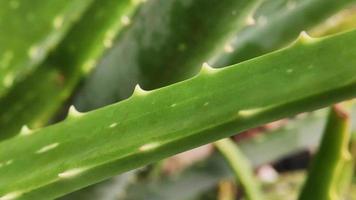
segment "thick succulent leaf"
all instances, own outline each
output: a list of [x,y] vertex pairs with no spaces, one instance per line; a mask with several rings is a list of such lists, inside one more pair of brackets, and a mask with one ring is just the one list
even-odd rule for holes
[[128,97],[136,84],[152,89],[182,80],[193,75],[199,71],[199,66],[216,52],[223,48],[225,41],[236,31],[244,26],[246,20],[260,0],[193,0],[151,0],[146,2],[138,14],[131,21],[131,26],[118,40],[103,62],[89,79],[80,96],[77,104],[81,110],[93,109]]
[[260,190],[258,181],[254,177],[253,169],[249,161],[233,141],[229,138],[225,138],[214,143],[214,144],[224,157],[229,164],[233,171],[238,182],[242,187],[244,191],[244,195],[247,200],[258,200],[263,199],[262,195]]
[[144,91],[138,87],[128,100],[87,113],[77,113],[72,110],[65,121],[49,127],[32,132],[25,131],[19,136],[0,143],[0,158],[2,165],[0,169],[0,192],[2,198],[15,196],[21,199],[44,199],[53,198],[128,170],[166,157],[185,150],[232,135],[240,131],[295,114],[320,108],[356,96],[356,52],[354,48],[356,44],[356,30],[324,39],[314,39],[303,36],[293,45],[283,50],[233,66],[219,70],[206,67],[195,77],[186,81],[153,91]]
[[[334,106],[331,110],[328,121],[318,153],[315,157],[309,172],[308,177],[300,195],[299,199],[304,200],[311,199],[318,199],[333,200],[342,199],[346,188],[344,177],[349,177],[351,180],[352,174],[350,174],[353,170],[352,165],[353,163],[351,155],[349,151],[349,144],[351,132],[350,125],[350,119],[348,113],[339,107]],[[345,172],[349,176],[343,176]]]
[[61,39],[73,23],[93,0],[51,0],[41,1],[37,0],[33,1],[21,0],[0,0],[0,28],[1,32],[0,43],[0,97],[13,83],[13,82],[22,78],[28,73],[35,68],[35,66],[44,59],[50,49],[54,47]]
[[294,40],[301,31],[309,29],[322,22],[330,16],[348,5],[356,3],[356,0],[274,0],[272,1],[264,1],[253,17],[253,25],[246,28],[238,34],[231,41],[226,44],[225,52],[216,55],[208,62],[215,67],[222,67],[243,61],[278,49]]
[[[69,32],[60,45],[54,50],[40,67],[22,81],[14,86],[4,98],[0,99],[0,129],[2,130],[0,134],[0,140],[17,134],[23,125],[28,125],[32,127],[39,127],[48,121],[48,120],[58,108],[70,95],[76,85],[84,74],[88,73],[95,64],[105,49],[109,48],[114,38],[122,28],[127,25],[125,19],[132,14],[138,4],[133,1],[127,0],[114,1],[116,0],[95,0],[82,17]],[[23,95],[23,99],[18,97]]]
[[[307,115],[301,116],[294,119],[290,119],[288,125],[265,133],[255,137],[251,137],[238,143],[240,150],[249,160],[254,167],[274,162],[281,158],[292,154],[300,150],[310,147],[316,147],[320,140],[325,123],[325,117],[327,113],[327,108]],[[221,179],[230,179],[234,176],[231,171],[225,163],[221,155],[214,154],[214,155],[201,162],[197,163],[191,167],[185,170],[177,176],[169,176],[157,181],[152,182],[148,180],[135,182],[128,187],[126,194],[123,198],[128,199],[140,200],[147,199],[167,199],[178,196],[183,193],[189,197],[194,197],[209,190],[218,184]],[[296,197],[304,179],[297,178],[298,182],[293,178],[294,174],[287,174],[280,177],[276,183],[264,185],[264,194],[268,197],[265,199],[285,199],[290,196]],[[281,193],[278,189],[286,185],[292,186]],[[353,130],[356,130],[356,117],[353,117]],[[93,193],[88,192],[88,189],[80,192],[84,193],[88,196]],[[354,108],[351,116],[356,116],[356,106]],[[111,194],[118,194],[113,190]],[[76,196],[71,199],[79,199]],[[297,177],[300,177],[298,172]]]

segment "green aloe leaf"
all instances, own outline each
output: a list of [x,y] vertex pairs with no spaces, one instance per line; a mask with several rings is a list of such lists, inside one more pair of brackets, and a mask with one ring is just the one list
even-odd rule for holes
[[208,62],[215,67],[222,67],[243,61],[278,49],[288,44],[296,38],[301,31],[308,30],[312,28],[343,8],[356,3],[355,0],[279,0],[275,0],[271,1],[265,1],[255,13],[252,19],[254,23],[246,28],[235,36],[232,40],[227,43],[225,48],[225,52],[216,55]]
[[20,80],[31,71],[43,60],[51,49],[55,47],[75,21],[93,0],[48,0],[44,1],[10,0],[0,0],[0,28],[1,32],[0,43],[0,96],[4,94],[9,87],[11,87],[14,81]]
[[[0,129],[2,130],[0,134],[0,139],[8,138],[18,133],[23,125],[27,125],[33,127],[38,127],[48,122],[48,120],[58,108],[71,94],[74,88],[84,75],[90,72],[104,51],[109,48],[118,32],[128,25],[126,21],[132,14],[138,5],[135,1],[127,0],[122,0],[118,1],[112,0],[95,0],[81,18],[68,33],[61,43],[39,67],[39,69],[35,71],[25,79],[14,86],[4,98],[0,99]],[[17,97],[22,96],[22,98]]]
[[253,169],[249,161],[244,155],[234,142],[230,138],[225,138],[214,143],[214,144],[224,157],[234,172],[235,175],[238,182],[242,187],[244,191],[244,195],[247,200],[258,200],[263,199],[262,194],[260,190],[258,181],[254,177]]
[[[306,115],[300,116],[295,119],[290,119],[287,125],[275,130],[269,131],[255,137],[248,138],[239,142],[238,146],[243,154],[250,160],[253,167],[257,167],[266,164],[275,162],[281,158],[292,154],[304,149],[311,147],[316,147],[320,140],[326,119],[327,109],[325,109]],[[169,176],[157,181],[145,180],[132,183],[127,189],[124,198],[133,200],[148,199],[167,199],[174,198],[179,194],[184,194],[188,197],[194,197],[209,190],[218,184],[219,180],[232,178],[233,175],[221,155],[215,154],[205,160],[197,163],[175,176]],[[78,199],[80,194],[85,195],[88,200],[90,195],[95,197],[93,193],[87,189],[73,196],[69,196],[73,199]],[[267,195],[267,199],[278,194],[275,191],[279,188],[277,184],[273,190],[269,191]],[[288,196],[292,195],[297,196],[296,191],[292,193],[287,190],[284,194]],[[353,118],[353,130],[356,130],[356,118]],[[356,116],[356,107],[354,107],[351,116]],[[118,194],[115,190],[111,194]],[[284,196],[278,199],[284,199],[287,197]],[[297,186],[300,187],[301,183],[298,182]],[[280,183],[281,186],[286,183]],[[292,184],[292,187],[297,184]]]
[[348,183],[350,183],[353,169],[353,164],[352,157],[349,151],[349,144],[351,132],[350,125],[350,119],[348,113],[339,107],[334,106],[331,111],[319,150],[310,169],[306,182],[301,192],[299,199],[304,200],[311,200],[318,199],[333,200],[342,199]]
[[199,71],[199,66],[210,58],[216,52],[222,49],[226,41],[245,25],[246,21],[261,0],[192,0],[151,0],[146,3],[132,21],[131,26],[118,40],[103,62],[88,80],[78,101],[80,110],[88,110],[112,103],[129,96],[137,83],[151,89],[164,86],[191,77]]
[[293,45],[283,50],[223,69],[213,69],[205,66],[196,77],[180,83],[152,91],[144,91],[138,87],[128,100],[87,113],[77,113],[72,110],[65,121],[49,127],[31,132],[25,129],[19,136],[0,143],[0,158],[2,165],[0,169],[0,192],[2,198],[15,197],[19,199],[47,199],[56,197],[136,167],[147,164],[188,149],[232,135],[240,131],[295,114],[320,108],[356,96],[356,52],[354,48],[356,44],[356,30],[331,37],[320,39],[313,39],[304,35]]
[[[234,32],[230,39],[219,41],[215,38],[206,36],[215,25],[207,26],[207,31],[200,31],[205,34],[197,44],[183,41],[190,41],[175,35],[178,32],[195,30],[187,36],[196,35],[196,26],[194,21],[187,21],[193,28],[180,30],[176,30],[182,24],[170,28],[158,26],[148,32],[141,30],[140,26],[148,23],[146,17],[152,15],[153,19],[161,19],[172,14],[156,11],[161,9],[156,7],[160,7],[165,6],[161,3],[151,2],[152,6],[146,8],[136,22],[138,27],[128,31],[127,36],[122,38],[119,42],[100,64],[97,70],[86,83],[84,89],[75,101],[80,109],[87,110],[99,107],[127,97],[135,84],[138,83],[149,88],[166,85],[168,82],[172,83],[192,76],[200,63],[208,61],[215,67],[230,65],[277,49],[295,39],[301,31],[311,28],[342,8],[356,1],[352,0],[312,0],[308,1],[300,0],[293,1],[287,0],[265,1],[256,12],[254,8],[249,14],[242,26],[247,28],[241,32],[239,27]],[[215,7],[209,0],[201,3],[197,0],[197,4],[207,4],[210,8],[201,10],[199,5],[196,12],[190,12],[205,16],[208,12],[216,14]],[[206,51],[212,51],[202,46],[211,43],[224,47],[218,49],[214,54],[204,55]],[[186,16],[181,10],[190,8],[181,6],[174,14],[174,16],[168,17],[172,22],[177,21],[182,22],[182,18],[176,13],[182,13]],[[240,9],[229,5],[224,14],[236,14],[229,18],[234,18]],[[152,37],[156,35],[165,35],[171,33],[175,34],[168,40],[163,37]],[[138,41],[148,42],[147,38],[152,38],[153,42],[149,45],[142,45]],[[215,17],[210,19],[212,23],[220,18]],[[261,19],[269,21],[261,24]],[[191,53],[190,51],[198,52],[198,55]],[[150,47],[154,50],[146,50]],[[176,16],[178,20],[173,20]],[[107,90],[102,90],[103,86]],[[165,42],[156,42],[161,40]],[[106,79],[102,79],[105,75]]]

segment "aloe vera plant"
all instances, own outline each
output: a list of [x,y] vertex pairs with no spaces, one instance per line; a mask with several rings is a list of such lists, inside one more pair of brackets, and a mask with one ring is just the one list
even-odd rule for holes
[[[49,56],[41,66],[33,73],[10,90],[8,95],[0,100],[0,104],[11,106],[0,107],[0,127],[2,130],[0,134],[1,139],[7,138],[17,134],[24,125],[34,127],[38,127],[45,124],[62,103],[67,99],[77,84],[85,74],[89,73],[103,52],[110,47],[115,37],[121,29],[127,25],[126,18],[128,18],[139,4],[131,1],[123,1],[101,0],[93,2],[84,14],[82,19],[78,21],[61,43]],[[17,99],[20,94],[25,94],[23,99]],[[88,33],[83,38],[83,31]],[[21,112],[26,107],[27,113]],[[29,84],[32,90],[29,93]],[[14,122],[9,125],[9,121]],[[12,105],[11,102],[17,102]]]
[[[304,112],[315,110],[356,96],[356,30],[351,31],[324,38],[312,38],[303,32],[297,40],[285,48],[257,58],[252,58],[290,43],[302,29],[309,29],[321,23],[326,17],[355,2],[351,0],[269,1],[204,1],[176,0],[172,1],[154,0],[127,0],[123,1],[103,0],[60,1],[52,0],[43,3],[13,0],[0,3],[0,29],[0,80],[3,84],[0,89],[0,200],[25,199],[53,199],[124,172],[201,145],[218,140],[215,144],[233,168],[237,180],[245,191],[244,197],[248,199],[259,199],[263,198],[253,179],[252,168],[232,160],[242,158],[244,152],[255,166],[278,158],[282,155],[305,145],[302,141],[273,153],[274,136],[283,141],[290,138],[290,133],[305,132],[305,123],[313,116],[286,123],[287,127],[280,127],[273,135],[239,144],[239,151],[232,140],[221,139],[263,124]],[[352,174],[342,173],[325,173],[325,184],[331,183],[330,188],[319,185],[320,179],[311,172],[300,198],[311,198],[315,195],[341,194]],[[236,193],[229,180],[223,181],[217,186],[217,181],[231,177],[231,173],[223,173],[198,184],[197,190],[188,190],[184,198],[198,198],[199,191],[206,191],[206,187],[218,187],[218,198],[233,198]],[[128,97],[137,81],[146,89],[163,87],[158,89],[145,91],[137,85],[132,95],[124,101],[86,113],[80,113],[72,106],[66,119],[59,123],[42,128],[51,118],[54,122],[62,117],[53,118],[64,101],[76,102],[82,109],[87,110]],[[342,137],[330,140],[324,139],[316,158],[316,166],[326,164],[331,169],[345,160],[318,163],[318,157],[323,157],[333,149],[337,151],[347,146],[345,130]],[[315,116],[317,123],[310,121],[310,125],[319,131],[323,116]],[[159,178],[164,168],[159,165],[149,172]],[[109,183],[97,187],[119,187],[123,191],[130,188]],[[86,77],[84,89],[79,93],[74,89]],[[201,71],[192,78],[172,85],[166,86],[194,75],[204,61]],[[207,199],[214,194],[213,190],[199,198]],[[160,198],[171,199],[170,193],[155,196]],[[234,64],[222,69],[212,68],[208,63],[218,67]],[[143,197],[127,194],[127,198],[137,199]],[[99,67],[90,78],[91,71],[100,62]],[[343,141],[339,148],[333,148],[338,141]],[[330,121],[326,133],[334,126]],[[75,100],[68,98],[73,95],[78,96]],[[322,192],[313,194],[310,189]],[[106,59],[100,60],[106,51]],[[22,34],[25,27],[28,33]],[[236,64],[250,58],[254,59]],[[108,199],[115,197],[107,194]],[[35,128],[31,130],[25,124]],[[279,10],[281,15],[274,14]],[[262,159],[255,154],[261,154]],[[172,199],[182,199],[178,196]]]
[[[352,50],[356,33],[352,31],[324,39],[313,39],[304,35],[293,45],[281,51],[227,68],[219,70],[204,67],[199,75],[192,79],[154,91],[144,91],[137,87],[132,97],[123,102],[84,114],[72,112],[64,122],[32,132],[25,131],[19,136],[0,143],[0,157],[4,165],[0,170],[0,192],[4,197],[13,196],[25,199],[52,198],[129,169],[148,163],[189,148],[233,134],[237,130],[243,130],[269,121],[325,106],[355,96],[356,82],[355,54]],[[294,81],[286,89],[280,86]],[[260,98],[260,102],[251,101],[251,98]],[[20,170],[26,162],[27,170]],[[231,84],[224,88],[225,80]],[[235,96],[241,97],[239,101],[235,101]],[[47,164],[47,158],[51,158],[51,162]],[[209,96],[203,93],[208,90]],[[275,70],[269,70],[273,65]],[[11,150],[11,155],[5,152]],[[164,120],[157,120],[165,116]],[[272,91],[271,88],[280,88]],[[317,55],[329,55],[322,57]],[[249,93],[253,89],[253,94]]]
[[[0,108],[0,126],[4,131],[1,133],[0,138],[8,138],[18,133],[22,126],[26,124],[31,127],[39,127],[48,121],[48,119],[68,97],[80,79],[82,74],[88,73],[95,65],[99,57],[105,48],[111,47],[115,36],[122,26],[129,25],[131,13],[138,5],[139,1],[123,1],[117,2],[109,0],[105,1],[95,1],[83,17],[69,33],[56,51],[52,53],[38,71],[19,84],[14,87],[6,97],[0,100],[2,104],[9,104],[8,102],[19,101],[12,106]],[[201,30],[202,34],[212,24],[218,23],[226,28],[220,29],[215,33],[211,33],[211,37],[222,38],[227,37],[219,33],[226,31],[230,31],[241,23],[242,23],[248,13],[241,8],[251,9],[258,1],[254,2],[241,2],[237,1],[231,8],[230,3],[226,2],[226,5],[221,5],[221,18],[217,18],[206,24],[202,24]],[[180,30],[181,40],[187,40],[188,43],[198,43],[203,37],[189,38],[190,27],[203,20],[200,14],[195,13],[194,16],[197,16],[198,22],[186,17],[186,21],[189,22],[186,29]],[[158,1],[146,7],[142,12],[146,14],[148,8],[151,12],[155,12],[157,7],[165,6],[168,9],[172,5],[179,4],[182,2],[169,2],[165,5]],[[186,8],[179,8],[178,11],[185,15],[200,9],[201,2],[197,2]],[[30,84],[33,90],[39,93],[37,95],[33,95],[23,100],[17,100],[17,95],[27,92]],[[135,19],[139,26],[130,28],[133,32],[141,32],[141,29],[146,27],[141,24],[150,22],[139,22],[146,19],[146,15],[142,15],[142,19]],[[230,16],[229,11],[237,8],[241,9],[241,14],[236,14],[235,21],[224,19]],[[210,7],[211,3],[219,4],[218,0],[204,3]],[[25,106],[28,112],[17,115]],[[82,38],[82,33],[87,31],[92,33]],[[125,67],[134,68],[131,65],[116,63]],[[176,43],[178,39],[174,36],[171,42]],[[190,52],[186,52],[183,56],[188,56],[192,57]],[[15,117],[17,121],[9,126],[9,121],[14,121]],[[43,80],[42,84],[37,82],[39,78]],[[96,27],[96,31],[92,32],[92,26]],[[176,53],[176,49],[172,49],[172,53]],[[230,26],[223,22],[229,21]],[[215,44],[211,43],[205,44],[210,46]],[[149,36],[151,34],[145,34],[143,37]],[[169,13],[167,9],[164,14]],[[150,30],[154,33],[156,29]],[[173,28],[172,32],[177,33]],[[162,64],[166,61],[161,60]],[[194,67],[188,66],[187,69]],[[163,17],[160,15],[154,17]],[[130,35],[136,35],[131,32]],[[171,16],[179,18],[179,16]]]
[[[80,109],[89,110],[125,98],[129,96],[134,85],[138,83],[144,87],[151,89],[159,86],[163,86],[169,83],[193,76],[195,72],[199,70],[198,66],[202,63],[206,62],[215,67],[222,67],[236,63],[257,56],[267,53],[282,47],[295,39],[301,31],[308,29],[319,23],[340,9],[356,1],[348,0],[339,1],[337,0],[312,0],[307,2],[299,1],[273,0],[275,1],[264,1],[259,9],[254,8],[249,12],[247,16],[236,16],[240,9],[232,6],[226,8],[225,14],[233,20],[237,17],[241,18],[244,23],[240,25],[239,29],[234,31],[228,39],[218,42],[204,35],[203,39],[210,43],[212,41],[221,47],[215,54],[207,54],[212,50],[208,48],[203,48],[198,52],[201,59],[197,61],[197,57],[187,52],[187,50],[195,51],[189,47],[197,45],[180,42],[185,40],[176,35],[177,30],[173,27],[160,30],[160,27],[155,29],[149,34],[140,30],[146,26],[141,25],[150,21],[145,20],[147,15],[152,15],[158,18],[164,18],[167,13],[156,13],[157,8],[153,5],[149,8],[142,15],[143,20],[139,18],[132,22],[138,27],[126,33],[127,37],[123,37],[123,42],[119,42],[98,67],[97,71],[90,77],[80,95],[76,100],[76,104]],[[172,34],[172,42],[167,41],[163,42],[170,47],[160,47],[161,42],[155,42],[163,38],[154,38],[150,46],[154,47],[155,51],[143,50],[140,44],[134,45],[139,38],[148,38],[156,32],[163,31],[164,33],[168,31],[167,35]],[[157,79],[155,74],[148,74],[145,72],[153,73],[153,68],[159,73],[165,72],[165,76],[172,78]],[[156,58],[168,54],[167,49],[171,52],[172,56],[165,56],[166,60]],[[205,27],[209,33],[215,25]],[[172,62],[173,58],[182,62],[178,64]],[[101,90],[100,87],[110,85],[106,90]],[[158,7],[163,6],[159,3],[153,2]],[[290,1],[294,5],[291,10]],[[261,23],[261,19],[269,23]],[[112,81],[119,84],[111,85]],[[211,14],[215,12],[212,6]],[[215,20],[221,19],[211,19],[212,24]],[[195,9],[202,10],[199,6]],[[107,79],[101,79],[104,75]],[[231,13],[235,13],[235,15],[228,15]],[[210,5],[209,1],[204,2]],[[135,59],[137,62],[130,62]],[[130,52],[126,51],[130,48]]]
[[0,48],[0,97],[9,88],[11,87],[14,81],[23,79],[24,75],[35,68],[45,57],[48,53],[61,39],[76,20],[91,2],[91,0],[67,0],[63,1],[59,0],[40,1],[12,0],[11,1],[3,0],[0,3],[1,12],[0,13],[0,27],[1,31]]
[[[164,0],[153,0],[146,3],[132,21],[131,27],[118,39],[117,44],[108,54],[107,62],[113,63],[113,65],[107,65],[98,68],[88,81],[87,85],[83,90],[83,97],[88,96],[91,98],[80,98],[77,103],[81,110],[89,110],[106,104],[115,102],[119,99],[123,99],[128,97],[137,83],[147,88],[151,89],[164,86],[168,84],[183,80],[196,74],[199,70],[199,66],[215,53],[223,48],[226,41],[233,36],[235,32],[241,29],[254,11],[260,0],[242,0],[238,1],[232,0],[223,1],[213,0],[197,0],[193,1],[181,0],[166,1]],[[107,87],[104,91],[99,88],[104,85]],[[208,17],[212,15],[214,13],[214,17]],[[155,75],[159,73],[159,78]],[[119,83],[113,85],[112,82]],[[100,77],[106,77],[104,80]]]

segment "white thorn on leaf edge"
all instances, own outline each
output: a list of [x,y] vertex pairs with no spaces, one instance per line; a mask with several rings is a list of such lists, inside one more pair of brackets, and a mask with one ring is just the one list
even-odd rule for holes
[[71,106],[70,107],[68,113],[68,117],[78,117],[82,115],[84,115],[84,113],[79,112],[73,105]]
[[306,31],[302,31],[299,35],[298,39],[296,40],[299,42],[304,43],[302,44],[310,43],[316,40],[316,39],[311,37]]
[[33,133],[33,129],[32,131],[27,125],[26,125],[22,126],[22,127],[20,131],[20,135],[27,136],[27,135],[31,135]]
[[202,65],[200,72],[200,74],[210,74],[214,73],[218,71],[219,70],[212,67],[206,62],[205,61]]
[[141,88],[139,84],[138,83],[135,87],[133,94],[133,96],[143,96],[149,93],[149,91],[147,91]]

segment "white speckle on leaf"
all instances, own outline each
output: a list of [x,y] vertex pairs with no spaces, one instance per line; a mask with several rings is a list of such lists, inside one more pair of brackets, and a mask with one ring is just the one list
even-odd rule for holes
[[248,16],[246,19],[246,23],[245,21],[246,25],[251,26],[256,24],[256,21],[252,15]]
[[107,48],[108,48],[112,47],[113,41],[111,38],[105,38],[103,42],[104,46]]
[[105,37],[103,41],[104,46],[107,48],[108,48],[112,47],[114,38],[115,36],[115,31],[110,30],[106,32]]
[[9,87],[12,86],[14,79],[14,75],[12,73],[8,73],[7,76],[6,74],[3,80],[3,84],[5,87]]
[[23,194],[20,192],[10,192],[12,193],[5,194],[5,195],[0,197],[0,200],[13,200],[21,196]]
[[28,51],[28,55],[31,59],[35,59],[39,56],[41,52],[40,53],[40,49],[37,45],[33,45],[33,47],[32,45]]
[[80,174],[86,170],[83,168],[75,168],[73,169],[72,169],[62,172],[58,174],[58,177],[66,179],[67,178],[71,178],[76,176]]
[[208,106],[209,104],[209,102],[205,102],[204,105],[204,106]]
[[257,108],[253,109],[249,109],[243,110],[238,111],[238,116],[241,117],[245,118],[250,117],[251,117],[260,113],[265,109],[262,108]]
[[43,147],[37,151],[36,150],[36,154],[41,154],[53,149],[57,147],[58,147],[59,143],[53,143],[48,145],[47,145]]
[[173,104],[172,103],[170,107],[174,107],[178,104],[174,103]]
[[109,128],[113,128],[117,126],[117,123],[113,123],[109,125]]
[[133,4],[137,4],[135,5],[139,4],[144,3],[148,0],[132,0]]
[[0,167],[7,166],[13,163],[13,160],[10,160],[0,163]]
[[224,45],[224,51],[227,53],[232,53],[234,50],[233,46],[230,44],[228,43]]
[[288,74],[293,73],[294,70],[293,69],[289,69],[286,71]]
[[88,73],[94,68],[96,64],[96,60],[92,59],[87,60],[84,64],[83,63],[82,69],[84,73]]
[[157,142],[155,142],[151,143],[145,144],[140,147],[139,146],[139,150],[143,152],[152,150],[160,146],[161,145]]
[[121,16],[121,21],[124,26],[126,26],[130,24],[131,22],[130,18],[127,16],[123,16],[122,18]]
[[57,16],[53,21],[53,27],[56,29],[58,29],[62,27],[64,19],[63,20],[63,16]]

